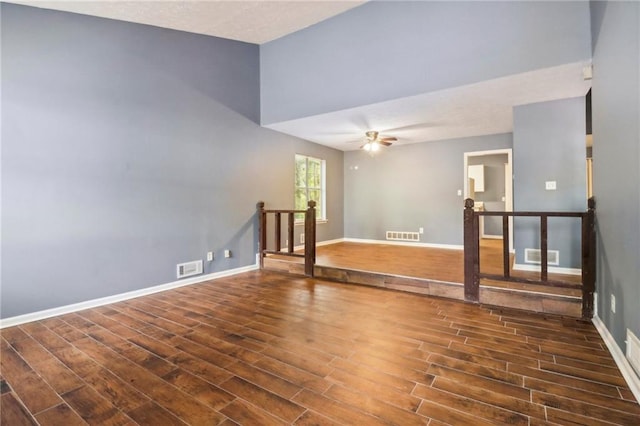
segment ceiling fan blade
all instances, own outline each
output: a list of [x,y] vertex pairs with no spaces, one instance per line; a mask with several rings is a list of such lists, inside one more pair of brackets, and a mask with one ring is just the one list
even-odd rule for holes
[[378,139],[380,141],[391,142],[399,140],[395,137],[382,137]]
[[[387,140],[378,140],[377,143],[384,146],[390,146],[393,144],[390,142],[385,141]],[[395,138],[394,139],[395,141]]]

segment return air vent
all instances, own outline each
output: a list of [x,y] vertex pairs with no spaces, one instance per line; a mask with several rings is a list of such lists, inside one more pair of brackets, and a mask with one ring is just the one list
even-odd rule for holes
[[404,241],[419,242],[420,240],[420,236],[419,232],[404,232],[386,231],[386,240]]
[[[541,250],[537,249],[525,248],[525,263],[541,264]],[[548,265],[559,265],[559,250],[547,250],[547,257]]]
[[627,340],[626,338],[627,346],[626,356],[629,362],[639,376],[640,376],[640,340],[631,330],[627,329]]
[[177,265],[177,278],[182,278],[190,276],[197,275],[203,273],[203,260],[199,260],[180,264]]

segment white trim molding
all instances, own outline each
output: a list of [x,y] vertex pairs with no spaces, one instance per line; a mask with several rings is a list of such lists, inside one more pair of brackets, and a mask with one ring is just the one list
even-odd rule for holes
[[594,316],[592,322],[603,339],[613,358],[621,372],[636,400],[640,401],[640,377],[635,372],[633,368],[626,358],[623,351],[619,346],[602,321],[599,317]]
[[388,240],[362,239],[354,238],[344,238],[343,241],[346,242],[370,244],[395,245],[413,247],[440,248],[438,249],[464,250],[464,246],[462,245],[438,244],[432,243],[427,243],[407,242]]
[[259,269],[259,265],[255,264],[246,266],[208,274],[141,289],[73,304],[40,311],[2,319],[0,319],[0,329],[49,318],[122,301],[186,286]]
[[[582,274],[582,269],[572,268],[558,267],[548,266],[548,273],[553,273],[569,275],[578,275],[578,276]],[[513,270],[523,271],[527,271],[540,272],[542,268],[538,265],[520,264],[514,263]]]
[[[337,239],[328,240],[317,242],[316,243],[316,247],[324,246],[343,242],[346,240],[343,238],[339,238]],[[303,250],[305,247],[304,243],[300,245],[298,245],[294,246],[294,251],[297,250]],[[289,248],[286,246],[281,249],[283,250]]]

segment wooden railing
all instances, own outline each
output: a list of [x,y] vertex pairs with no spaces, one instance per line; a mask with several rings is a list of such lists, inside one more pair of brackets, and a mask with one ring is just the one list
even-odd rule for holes
[[[591,197],[588,201],[588,210],[584,212],[498,212],[474,211],[474,201],[470,199],[465,199],[464,220],[464,262],[465,300],[471,302],[479,302],[479,291],[480,279],[486,279],[517,282],[536,285],[582,289],[582,318],[591,318],[593,314],[593,294],[595,290],[595,252],[596,248],[595,239],[595,200]],[[582,284],[576,284],[559,281],[550,280],[548,272],[548,217],[580,218],[582,227],[581,238],[581,260]],[[509,234],[509,217],[538,217],[540,221],[540,243],[541,263],[540,280],[512,276],[510,271]],[[503,270],[502,274],[480,273],[479,216],[495,216],[502,217],[503,247]]]
[[[305,276],[314,277],[314,267],[316,259],[316,201],[309,201],[307,210],[264,210],[265,203],[261,201],[257,203],[257,211],[259,222],[259,250],[260,268],[264,268],[264,259],[267,254],[279,255],[304,258],[305,272]],[[304,226],[305,239],[304,242],[304,253],[294,253],[294,235],[295,215],[301,213],[305,215]],[[267,214],[274,214],[274,249],[268,249],[267,244]],[[286,251],[282,251],[282,218],[284,215],[287,219],[287,236],[288,242]]]

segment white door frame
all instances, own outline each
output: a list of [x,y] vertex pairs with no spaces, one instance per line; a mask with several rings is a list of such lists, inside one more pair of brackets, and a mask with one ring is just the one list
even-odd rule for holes
[[[464,155],[464,180],[463,189],[464,199],[469,198],[468,177],[468,165],[470,157],[475,157],[502,154],[507,154],[507,164],[505,174],[511,176],[511,179],[505,179],[505,211],[513,211],[513,182],[512,149],[508,149],[500,149],[483,151],[465,152]],[[513,252],[513,220],[509,220],[509,248],[510,252]]]

